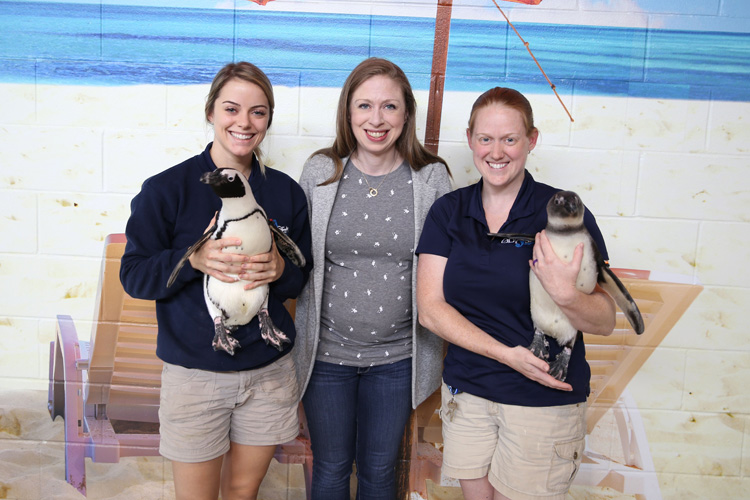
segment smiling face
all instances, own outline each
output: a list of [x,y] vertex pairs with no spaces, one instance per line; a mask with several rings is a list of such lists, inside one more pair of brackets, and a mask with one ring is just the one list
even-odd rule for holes
[[406,119],[406,108],[402,90],[398,83],[387,76],[377,75],[366,80],[352,93],[349,108],[349,117],[351,128],[357,142],[357,150],[360,157],[367,154],[376,155],[391,154],[403,130]]
[[472,130],[467,130],[467,139],[473,154],[473,161],[484,182],[484,188],[500,192],[504,191],[517,192],[523,182],[526,159],[530,151],[535,147],[538,135],[535,128],[529,137],[521,111],[501,104],[493,103],[476,111]]
[[215,164],[220,168],[235,168],[247,176],[250,172],[253,151],[259,146],[265,136],[268,127],[269,115],[269,103],[262,89],[257,85],[238,78],[233,78],[226,82],[220,91],[208,118],[214,127],[215,137],[210,153]]

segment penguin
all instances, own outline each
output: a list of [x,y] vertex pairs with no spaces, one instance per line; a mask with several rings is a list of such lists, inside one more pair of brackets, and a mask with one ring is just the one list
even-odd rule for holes
[[[278,247],[298,267],[305,266],[305,258],[295,243],[279,229],[273,220],[269,220],[264,211],[259,205],[245,176],[237,170],[229,168],[219,168],[201,175],[200,181],[209,185],[223,202],[215,222],[195,244],[191,245],[172,271],[167,283],[167,288],[173,284],[179,272],[189,257],[210,239],[219,239],[225,237],[239,237],[242,242],[241,246],[224,248],[223,251],[253,255],[269,252],[272,248],[274,236]],[[240,343],[231,334],[239,326],[247,324],[257,315],[259,319],[261,334],[266,343],[281,351],[290,340],[283,332],[275,327],[268,312],[269,285],[263,285],[251,290],[245,290],[243,280],[227,283],[205,274],[203,282],[204,297],[210,315],[214,320],[215,334],[212,344],[214,351],[222,350],[233,356]]]
[[[618,277],[613,273],[601,255],[596,244],[583,223],[585,208],[579,196],[571,191],[560,191],[551,198],[546,206],[548,219],[546,230],[547,236],[557,256],[561,259],[569,262],[573,257],[573,252],[579,243],[583,243],[583,258],[575,286],[584,293],[591,294],[597,284],[609,294],[623,312],[636,333],[640,335],[644,330],[643,318],[634,300]],[[549,374],[561,381],[566,380],[569,360],[579,332],[549,296],[534,273],[530,271],[529,276],[531,317],[535,328],[533,341],[527,348],[538,357],[545,360],[549,358],[547,336],[554,338],[563,349],[549,366]],[[516,241],[533,242],[534,236],[515,233],[489,233],[490,236],[508,238]]]

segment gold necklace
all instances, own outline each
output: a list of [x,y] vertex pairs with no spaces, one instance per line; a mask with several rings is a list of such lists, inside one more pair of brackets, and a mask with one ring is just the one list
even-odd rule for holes
[[392,167],[385,175],[377,187],[372,187],[369,183],[367,177],[361,169],[360,172],[368,187],[368,192],[370,197],[376,197],[378,194],[378,189],[382,186],[386,179],[389,174],[394,170],[395,170],[396,166],[401,163],[397,161]]

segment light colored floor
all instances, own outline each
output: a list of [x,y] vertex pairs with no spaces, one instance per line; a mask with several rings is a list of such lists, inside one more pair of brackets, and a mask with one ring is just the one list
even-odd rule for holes
[[[83,500],[83,496],[65,481],[63,418],[58,417],[53,423],[47,410],[47,392],[38,390],[26,390],[22,391],[2,390],[0,394],[0,499],[19,500]],[[100,500],[174,500],[174,490],[169,462],[161,457],[125,457],[117,464],[95,463],[86,458],[88,498]],[[301,465],[286,465],[273,462],[261,488],[259,500],[305,500],[305,491]],[[603,488],[590,488],[574,486],[568,497],[572,499],[630,499],[635,498]],[[459,488],[434,485],[430,497],[434,500],[462,500]]]
[[[21,500],[84,500],[83,496],[65,481],[64,444],[64,421],[59,416],[53,423],[47,410],[47,392],[37,390],[15,391],[3,390],[0,394],[0,499]],[[161,457],[127,457],[114,464],[93,463],[90,459],[86,459],[88,499],[107,500],[174,500],[174,490],[169,462]],[[301,465],[286,465],[273,462],[261,488],[260,500],[305,500],[305,491]]]

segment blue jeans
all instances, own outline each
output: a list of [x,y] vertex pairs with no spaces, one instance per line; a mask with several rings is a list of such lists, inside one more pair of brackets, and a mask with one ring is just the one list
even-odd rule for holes
[[349,500],[352,465],[356,459],[358,484],[357,500],[394,500],[396,493],[395,470],[405,426],[411,412],[411,358],[391,364],[361,368],[316,361],[310,382],[302,399],[310,433],[313,456],[312,500]]

